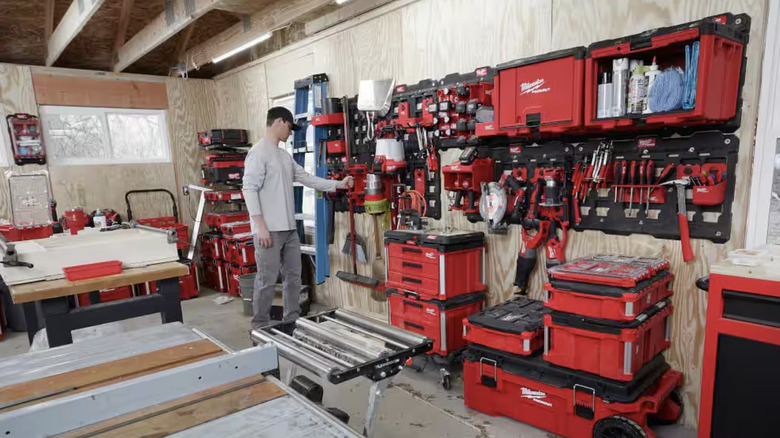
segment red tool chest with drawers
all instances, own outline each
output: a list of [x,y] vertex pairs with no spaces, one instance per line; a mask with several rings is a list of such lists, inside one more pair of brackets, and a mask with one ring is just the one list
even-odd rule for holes
[[466,317],[482,310],[484,303],[484,292],[478,292],[459,296],[445,301],[420,299],[414,295],[393,289],[388,289],[387,293],[389,304],[389,319],[391,324],[407,330],[421,334],[434,340],[433,349],[428,353],[444,356],[460,351],[466,344],[463,335],[463,328],[462,321]]
[[[642,368],[630,382],[622,382],[605,379],[591,374],[559,367],[543,361],[538,354],[530,356],[518,356],[479,346],[469,346],[465,355],[463,376],[464,382],[464,401],[467,407],[489,415],[509,417],[567,438],[603,438],[615,436],[656,436],[647,424],[649,419],[675,422],[682,411],[669,395],[682,383],[682,374],[669,368],[662,356],[657,356]],[[615,423],[637,430],[635,435],[623,435]]]
[[465,294],[484,290],[484,263],[485,251],[484,234],[480,232],[470,232],[456,231],[448,233],[441,231],[428,231],[393,230],[385,232],[386,268],[388,288],[394,288],[419,295],[423,299],[432,299],[445,300]]
[[542,348],[543,344],[543,315],[549,313],[541,301],[520,297],[489,308],[467,317],[463,322],[464,328],[464,337],[469,344],[476,344],[510,353],[522,355],[529,355]]
[[554,312],[544,316],[545,344],[544,359],[556,365],[588,372],[610,379],[625,381],[633,379],[636,373],[646,363],[670,346],[669,333],[669,316],[673,310],[669,301],[665,300],[656,304],[639,315],[633,321],[623,322],[585,317],[570,313]]
[[501,131],[520,136],[535,133],[562,133],[580,130],[582,126],[583,114],[583,85],[585,47],[576,47],[569,49],[550,53],[498,65],[494,83],[494,92],[498,97],[495,103],[494,121]]
[[220,226],[220,229],[223,235],[223,238],[231,237],[240,234],[251,233],[251,226],[249,220],[244,221],[225,223]]

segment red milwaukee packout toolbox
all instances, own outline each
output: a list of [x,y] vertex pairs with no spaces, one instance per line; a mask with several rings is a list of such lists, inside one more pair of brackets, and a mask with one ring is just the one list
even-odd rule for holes
[[251,233],[251,226],[249,220],[241,221],[227,223],[223,223],[220,227],[222,233],[224,238],[231,237],[240,234]]
[[216,191],[204,192],[204,196],[206,201],[211,203],[222,202],[227,202],[227,203],[243,201],[243,195],[242,191],[238,190],[225,190],[223,191]]
[[463,337],[470,344],[476,344],[514,354],[529,355],[543,347],[543,316],[550,311],[545,309],[541,301],[520,297],[489,308],[469,316],[463,321]]
[[[181,276],[179,278],[179,297],[183,300],[194,298],[198,296],[199,286],[197,279],[197,271],[194,264],[190,259],[183,258],[179,260],[179,262],[188,266],[189,272],[187,275]],[[136,284],[135,288],[137,295],[147,295],[158,292],[156,281],[149,281],[144,283]]]
[[236,165],[228,166],[224,164],[229,162],[225,162],[221,167],[207,167],[204,165],[201,166],[201,172],[202,176],[201,183],[209,185],[225,184],[228,185],[240,185],[242,181],[244,171],[243,162],[240,162],[240,166]]
[[[735,15],[725,13],[684,24],[651,30],[617,39],[597,42],[590,45],[585,63],[585,125],[588,130],[601,132],[617,129],[648,129],[672,126],[683,126],[707,124],[723,124],[738,116],[741,105],[741,90],[744,82],[745,46],[748,41],[750,26],[750,17],[745,14]],[[699,42],[695,96],[695,106],[691,109],[683,109],[645,114],[627,114],[621,117],[597,118],[597,97],[598,79],[602,73],[613,71],[613,60],[620,58],[643,61],[645,66],[651,65],[654,58],[661,72],[674,66],[686,70],[685,50],[695,42]]]
[[393,289],[388,289],[387,293],[389,304],[389,315],[390,323],[403,329],[418,333],[434,340],[433,349],[428,353],[444,356],[456,353],[466,346],[466,342],[463,337],[462,320],[468,316],[482,310],[485,298],[484,292],[479,292],[462,295],[448,300],[428,300],[420,299],[414,295]]
[[660,302],[638,315],[635,320],[626,322],[584,317],[579,315],[554,311],[544,316],[545,346],[544,359],[554,364],[591,373],[607,378],[624,381],[633,379],[636,372],[646,363],[670,346],[669,329],[670,315],[673,309],[668,299]]
[[642,281],[653,277],[659,272],[669,268],[669,263],[666,259],[602,254],[578,259],[574,261],[553,267],[548,270],[549,278],[558,280],[628,288],[637,286]]
[[221,232],[211,231],[201,235],[201,244],[199,248],[201,258],[210,259],[223,259],[223,249]]
[[201,146],[244,146],[248,145],[248,135],[246,130],[240,129],[213,129],[215,130],[200,132],[198,134],[198,141]]
[[176,230],[178,240],[177,245],[177,249],[184,250],[189,247],[189,228],[187,224],[177,223],[176,218],[174,217],[158,217],[152,218],[138,219],[137,222],[142,225],[150,226],[155,228],[168,229],[172,228]]
[[207,259],[202,259],[201,261],[204,272],[204,284],[218,292],[227,292],[227,276],[226,265],[223,260]]
[[46,238],[52,236],[53,232],[53,228],[51,224],[34,226],[18,227],[11,224],[0,225],[0,234],[2,234],[6,241],[12,242],[16,241],[31,240]]
[[257,266],[241,266],[230,264],[226,264],[227,276],[227,292],[231,295],[241,297],[239,278],[244,275],[255,273],[257,272]]
[[648,425],[648,418],[672,423],[681,415],[681,408],[671,395],[682,383],[682,374],[671,369],[661,356],[657,356],[636,373],[636,378],[627,382],[609,380],[590,374],[560,367],[545,362],[538,354],[530,356],[511,355],[492,349],[471,345],[466,352],[463,368],[465,406],[488,415],[508,417],[568,438],[657,437]]
[[557,134],[581,130],[583,119],[584,60],[586,52],[584,46],[563,50],[501,64],[496,67],[497,72],[494,81],[494,93],[497,97],[494,107],[494,120],[500,132],[512,135],[520,135],[552,133]]
[[483,233],[460,231],[445,232],[440,230],[430,231],[391,230],[385,232],[386,270],[387,286],[416,294],[423,299],[435,299],[444,300],[466,294],[484,290],[485,237]]
[[661,271],[652,277],[641,281],[632,287],[621,287],[552,279],[545,286],[545,304],[548,308],[558,311],[572,313],[589,317],[621,321],[631,321],[651,306],[671,296],[673,292],[670,285],[675,276],[667,271]]
[[218,153],[216,154],[207,154],[204,158],[204,163],[207,168],[234,167],[242,167],[246,157],[246,153]]
[[219,229],[224,224],[249,220],[249,214],[246,212],[210,212],[206,214],[205,222],[211,229]]
[[104,289],[93,293],[87,293],[78,294],[78,302],[79,306],[86,306],[92,304],[114,301],[131,298],[133,297],[133,291],[132,286],[123,286],[121,287]]
[[239,266],[255,266],[256,262],[255,253],[255,247],[252,233],[242,233],[236,235],[224,238],[223,245],[224,257],[227,262]]

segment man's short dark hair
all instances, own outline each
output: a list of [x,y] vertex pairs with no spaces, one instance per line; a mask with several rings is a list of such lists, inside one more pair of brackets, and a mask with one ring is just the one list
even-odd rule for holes
[[293,130],[296,131],[301,129],[301,127],[295,123],[292,113],[287,109],[283,107],[277,106],[269,109],[267,113],[266,126],[268,127],[272,126],[275,120],[281,118],[282,120],[291,124]]

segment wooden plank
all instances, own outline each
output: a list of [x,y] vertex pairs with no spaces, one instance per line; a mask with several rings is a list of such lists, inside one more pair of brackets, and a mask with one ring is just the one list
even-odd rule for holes
[[389,3],[394,0],[355,0],[341,6],[340,8],[333,12],[305,23],[305,31],[306,35],[312,35],[323,30],[349,20],[357,16]]
[[106,0],[73,0],[63,17],[47,42],[47,49],[46,66],[52,66],[67,46],[82,29],[102,4]]
[[198,361],[226,353],[220,347],[209,340],[205,339],[184,344],[63,373],[2,388],[0,392],[0,405],[37,398],[33,401],[13,406],[0,411],[5,412],[17,409],[30,404],[36,404],[106,385],[175,367],[197,360]]
[[166,85],[162,83],[127,81],[119,81],[85,78],[78,78],[48,74],[33,74],[33,82],[36,100],[39,105],[84,106],[147,109],[168,109]]
[[119,50],[124,43],[130,18],[130,12],[134,4],[134,0],[123,0],[115,40],[114,42],[112,58],[113,62],[117,62],[117,55]]
[[54,29],[54,16],[55,0],[45,0],[45,4],[44,6],[45,10],[44,15],[44,42],[47,46]]
[[180,38],[177,44],[176,54],[176,58],[174,61],[175,64],[184,54],[189,44],[189,41],[195,28],[196,24],[192,23],[185,29]]
[[244,23],[239,23],[210,39],[187,51],[180,61],[185,62],[188,70],[197,68],[210,62],[215,58],[226,53],[267,33],[284,26],[303,16],[331,3],[331,0],[291,0],[275,3],[256,13],[250,17],[248,26]]
[[14,304],[16,304],[66,296],[104,289],[124,286],[182,276],[188,274],[188,267],[178,262],[167,262],[140,268],[128,269],[119,274],[97,278],[73,282],[63,279],[24,284],[9,287]]
[[122,71],[132,64],[137,60],[154,49],[213,8],[220,0],[193,0],[189,1],[166,2],[168,9],[156,17],[145,27],[120,48],[117,54],[117,61],[112,69],[116,72]]
[[272,3],[276,0],[223,0],[215,7],[218,9],[244,15],[250,15],[262,9],[271,3]]
[[285,395],[285,391],[272,382],[264,380],[263,375],[257,375],[181,398],[124,415],[58,436],[60,438],[99,437],[136,437],[140,436],[151,437],[166,436],[248,408]]

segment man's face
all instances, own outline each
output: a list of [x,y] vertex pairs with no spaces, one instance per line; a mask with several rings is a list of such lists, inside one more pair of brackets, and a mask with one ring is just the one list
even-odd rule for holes
[[280,118],[276,120],[277,128],[277,133],[280,141],[286,142],[292,132],[292,127],[291,123],[287,122]]

